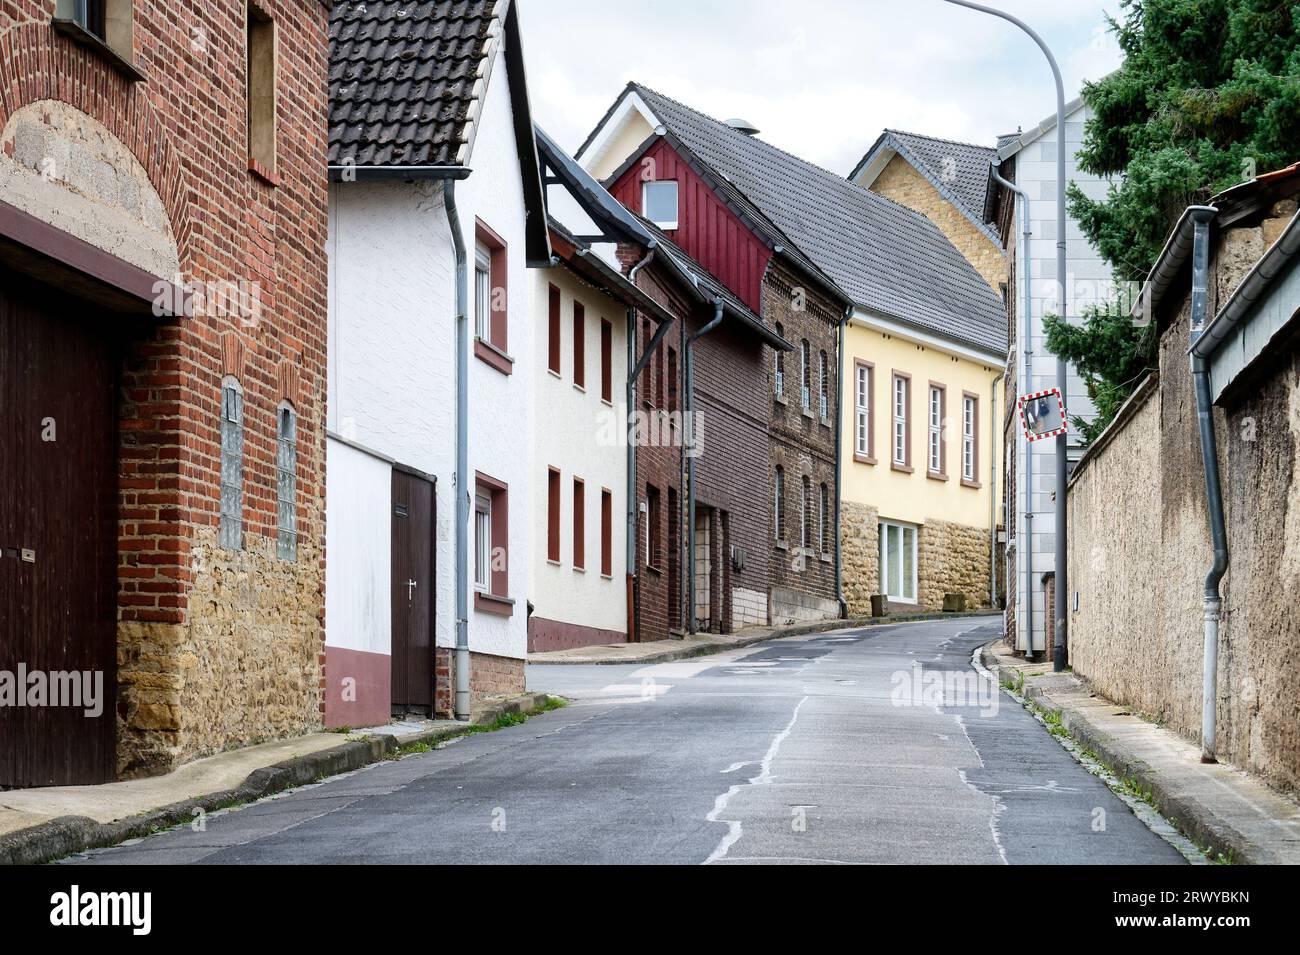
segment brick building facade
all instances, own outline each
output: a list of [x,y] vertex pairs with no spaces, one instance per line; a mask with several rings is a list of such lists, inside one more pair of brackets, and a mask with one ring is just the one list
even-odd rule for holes
[[[20,514],[9,499],[1,526],[33,559],[2,561],[0,587],[10,608],[1,641],[10,648],[0,665],[103,672],[107,703],[99,717],[42,716],[19,728],[6,718],[3,749],[13,754],[11,731],[33,748],[6,760],[0,783],[27,785],[100,781],[165,771],[186,760],[239,745],[300,733],[319,725],[324,577],[325,177],[326,5],[310,0],[263,0],[254,6],[223,0],[182,10],[154,3],[131,3],[101,24],[56,19],[55,1],[0,3],[0,221],[5,317],[0,373],[36,392],[48,378],[58,338],[85,337],[76,358],[82,379],[105,382],[90,399],[106,413],[100,423],[78,410],[57,421],[60,436],[9,462],[15,487],[25,488]],[[5,444],[20,447],[35,424],[20,405],[7,408]],[[69,615],[89,614],[65,634],[67,592],[83,589],[106,598],[78,600]],[[58,473],[83,482],[78,500],[62,500]],[[68,508],[93,508],[84,526]],[[38,752],[58,752],[56,764],[41,761]]]

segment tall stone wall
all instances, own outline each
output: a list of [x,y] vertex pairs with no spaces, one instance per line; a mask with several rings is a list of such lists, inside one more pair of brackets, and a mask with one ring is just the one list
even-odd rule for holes
[[990,538],[988,530],[952,522],[930,519],[921,529],[918,547],[918,597],[921,607],[928,610],[942,610],[945,593],[965,594],[966,606],[971,609],[990,606]]
[[843,500],[841,509],[842,586],[850,615],[870,614],[871,608],[871,596],[880,590],[878,509],[871,506]]

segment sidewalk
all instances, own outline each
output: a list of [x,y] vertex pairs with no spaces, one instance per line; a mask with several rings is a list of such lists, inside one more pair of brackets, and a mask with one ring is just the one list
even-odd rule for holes
[[641,643],[619,643],[588,646],[552,651],[530,653],[526,659],[529,665],[618,664],[653,664],[724,652],[775,638],[822,632],[901,623],[969,617],[1001,616],[1000,611],[968,611],[957,613],[932,613],[898,614],[885,617],[855,617],[773,627],[750,627],[732,634],[721,635],[705,633],[679,638]]
[[0,864],[35,864],[87,849],[143,836],[154,830],[192,821],[204,813],[259,799],[271,794],[380,761],[400,749],[415,744],[431,744],[465,733],[469,726],[489,724],[504,715],[530,713],[546,704],[547,693],[530,693],[519,697],[487,701],[475,707],[472,721],[431,720],[396,723],[343,733],[323,732],[234,750],[191,762],[166,775],[90,786],[50,787],[0,792]]
[[1062,727],[1115,775],[1149,797],[1151,804],[1198,845],[1237,864],[1300,864],[1300,806],[1255,777],[1227,765],[1200,763],[1200,746],[1169,730],[1147,721],[1093,692],[1085,681],[1071,673],[1053,673],[1051,663],[1027,663],[998,640],[980,649],[981,663],[1022,696],[1046,710],[1059,713]]

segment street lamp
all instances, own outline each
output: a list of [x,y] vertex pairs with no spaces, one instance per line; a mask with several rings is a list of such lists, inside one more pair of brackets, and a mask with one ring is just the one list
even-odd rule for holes
[[[1011,14],[966,0],[945,0],[950,3],[995,16],[1014,24],[1033,39],[1048,60],[1055,82],[1057,110],[1056,200],[1057,204],[1057,275],[1059,290],[1059,314],[1063,321],[1067,318],[1066,295],[1066,232],[1065,183],[1066,149],[1064,86],[1058,64],[1046,43],[1031,27]],[[1056,672],[1064,671],[1066,660],[1067,603],[1068,583],[1066,532],[1067,435],[1063,432],[1055,438],[1056,463],[1055,518],[1055,591],[1053,655],[1053,667]],[[1057,361],[1057,379],[1062,399],[1067,395],[1067,364],[1059,355]],[[1032,594],[1029,594],[1030,611],[1032,615]],[[1032,487],[1026,493],[1032,497]]]

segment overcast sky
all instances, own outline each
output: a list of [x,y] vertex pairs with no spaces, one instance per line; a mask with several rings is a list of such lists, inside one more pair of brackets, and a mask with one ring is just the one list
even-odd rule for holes
[[[766,140],[839,173],[847,173],[884,127],[991,145],[995,135],[1034,125],[1054,110],[1054,92],[1047,63],[1033,41],[1008,22],[938,0],[663,0],[654,3],[620,0],[519,0],[534,117],[567,149],[575,151],[629,79],[636,80],[718,118],[743,117],[758,127]],[[1082,79],[1097,79],[1119,65],[1119,49],[1106,29],[1105,12],[1118,13],[1118,0],[985,0],[1024,19],[1042,34],[1060,61],[1068,100],[1076,96]]]

